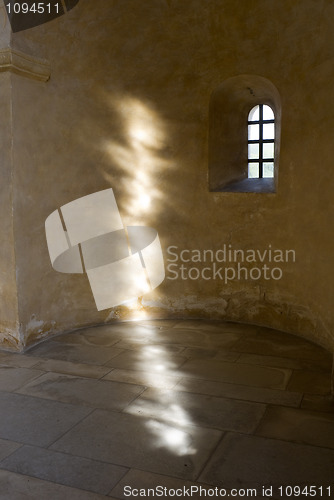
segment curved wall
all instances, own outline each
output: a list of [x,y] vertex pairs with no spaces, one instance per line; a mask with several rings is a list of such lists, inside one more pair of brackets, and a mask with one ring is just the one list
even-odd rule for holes
[[[21,348],[55,333],[87,325],[137,317],[210,317],[260,324],[299,334],[334,350],[332,301],[334,275],[332,260],[334,239],[331,231],[333,216],[333,162],[334,98],[332,53],[334,49],[334,34],[331,23],[334,13],[333,2],[305,0],[302,5],[287,1],[256,0],[252,3],[232,0],[180,1],[96,0],[92,2],[81,2],[68,14],[47,24],[12,35],[15,48],[49,59],[51,66],[51,80],[44,84],[12,74],[14,230]],[[80,197],[109,187],[113,188],[124,224],[152,226],[159,232],[166,265],[166,279],[155,291],[130,305],[97,312],[86,275],[59,274],[51,268],[44,233],[44,220],[57,208]],[[208,192],[208,136],[210,95],[227,78],[244,74],[258,75],[269,80],[278,90],[282,103],[280,170],[277,194]],[[217,262],[223,258],[223,249],[254,250],[256,258],[245,263],[238,279],[221,279],[213,265],[236,268],[237,263]],[[278,267],[283,274],[268,278],[262,273],[260,279],[249,279],[250,270],[265,265],[271,270]],[[294,251],[295,260],[268,262],[269,250]],[[197,262],[205,250],[212,251],[216,262]],[[187,267],[182,280],[180,265]],[[191,256],[196,262],[182,262]]]

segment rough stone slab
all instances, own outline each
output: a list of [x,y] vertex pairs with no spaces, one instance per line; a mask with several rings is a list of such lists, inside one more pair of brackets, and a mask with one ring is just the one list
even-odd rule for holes
[[35,358],[39,361],[35,364],[34,368],[48,372],[53,372],[79,376],[88,378],[99,379],[105,375],[110,372],[110,368],[102,366],[81,363],[77,363],[66,361],[48,359],[50,360],[40,360],[40,358]]
[[[183,488],[188,489],[192,487],[198,487],[208,488],[208,486],[203,484],[184,480],[172,477],[166,475],[150,473],[142,470],[131,469],[121,480],[111,492],[116,497],[123,500],[130,497],[123,494],[129,492],[123,488],[127,487],[135,490],[142,489],[153,489],[159,487],[165,488],[173,490],[183,490]],[[172,498],[172,496],[165,495],[165,498]],[[194,494],[192,498],[197,498]],[[187,498],[182,496],[181,496],[181,498]],[[158,498],[157,496],[152,498]]]
[[70,455],[31,446],[23,446],[0,464],[2,468],[17,473],[49,481],[71,487],[95,492],[106,495],[118,482],[129,469],[80,457],[75,457]]
[[331,374],[327,373],[311,371],[294,371],[290,379],[288,386],[288,390],[312,394],[319,395],[331,395]]
[[180,377],[167,376],[165,375],[152,372],[147,372],[131,370],[114,369],[108,373],[102,380],[105,380],[121,382],[133,384],[164,389],[171,389],[180,381]]
[[8,439],[0,439],[0,461],[2,460],[11,454],[23,445],[19,444],[21,443],[16,443],[12,441],[6,440]]
[[[0,470],[0,482],[1,500],[44,500],[48,499],[57,500],[104,500],[106,499],[105,495],[89,492],[79,489],[71,488],[51,482],[45,481],[28,476],[18,474],[8,471]],[[110,497],[108,500],[117,500]]]
[[232,349],[236,351],[251,354],[271,356],[310,360],[312,361],[328,363],[331,358],[330,354],[324,349],[303,339],[297,337],[273,330],[255,335],[251,335],[241,340],[234,345]]
[[317,485],[325,487],[333,484],[334,456],[334,450],[292,443],[260,437],[229,433],[224,437],[198,479],[199,481],[229,488],[260,488],[265,485],[277,487],[281,485]]
[[172,389],[194,393],[205,394],[221,397],[270,404],[295,407],[299,407],[302,397],[301,393],[257,387],[212,381],[189,378],[184,378]]
[[327,361],[324,359],[318,360],[314,360],[298,358],[272,356],[249,354],[241,354],[239,358],[238,357],[238,362],[242,363],[259,365],[264,366],[269,366],[282,368],[286,368],[296,370],[306,370],[326,372],[331,372],[332,366],[332,362],[329,357]]
[[47,373],[35,381],[28,384],[18,392],[24,394],[36,397],[54,400],[81,406],[89,406],[93,408],[98,408],[116,410],[121,410],[142,393],[145,387],[132,384],[127,384],[111,381],[102,381],[52,373]]
[[153,389],[148,389],[143,394],[127,407],[125,411],[130,414],[145,417],[148,419],[156,419],[167,425],[196,425],[224,430],[232,430],[237,432],[250,433],[254,432],[264,414],[265,409],[265,405],[210,396],[184,392],[164,391]]
[[8,392],[12,392],[20,388],[30,381],[39,377],[45,373],[40,370],[28,368],[24,368],[8,367],[0,366],[0,391]]
[[126,351],[117,356],[105,363],[105,366],[127,370],[150,371],[161,373],[172,376],[173,375],[179,375],[173,372],[182,365],[186,359],[180,355],[175,355],[165,352],[162,347],[158,351],[148,344],[147,346],[143,346],[137,350]]
[[305,410],[288,408],[270,407],[267,410],[263,419],[256,432],[256,434],[261,436],[289,441],[304,444],[308,444],[321,447],[334,449],[334,415],[332,414],[317,412],[313,412]]
[[5,393],[0,393],[0,438],[7,439],[18,442],[40,446],[48,446],[91,412],[91,408],[84,408],[67,404],[35,398],[19,394]]
[[192,360],[186,362],[178,372],[184,374],[182,376],[213,380],[223,382],[269,388],[274,389],[285,389],[291,375],[292,370],[242,364],[225,362],[217,360],[204,359]]
[[165,424],[154,419],[148,420],[139,416],[96,410],[52,445],[51,449],[75,455],[128,467],[142,469],[151,472],[170,475],[183,479],[194,480],[202,469],[223,434],[219,431],[191,426],[181,426],[169,424]]
[[30,350],[30,353],[34,355],[32,356],[65,361],[90,364],[94,365],[103,364],[122,353],[124,351],[115,347],[94,346],[86,345],[73,345],[63,344],[59,342],[50,341],[39,345]]

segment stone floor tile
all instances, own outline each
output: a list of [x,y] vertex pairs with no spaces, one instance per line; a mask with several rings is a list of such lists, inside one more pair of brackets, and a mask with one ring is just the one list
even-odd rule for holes
[[170,344],[181,345],[187,347],[194,347],[214,349],[223,348],[228,348],[234,345],[240,339],[241,335],[240,333],[228,332],[221,332],[217,333],[207,332],[199,329],[179,328],[175,327],[169,330],[162,330],[156,333],[155,337],[155,341],[161,344]]
[[30,444],[34,444],[38,446],[48,446],[91,412],[91,408],[84,408],[52,401],[48,401],[19,394],[7,393],[0,393],[0,438],[12,440],[21,443]]
[[[212,358],[218,355],[218,349],[212,349],[196,347],[194,348],[185,348],[182,354],[184,356],[188,358]],[[224,352],[226,356],[230,355],[230,352],[228,350],[224,351]],[[233,352],[232,355],[233,357]]]
[[48,499],[53,500],[104,500],[108,497],[108,500],[117,500],[103,495],[69,487],[19,474],[13,473],[8,471],[0,470],[0,484],[1,500],[44,500]]
[[120,349],[129,350],[136,350],[149,347],[151,350],[155,350],[158,353],[162,353],[179,354],[184,352],[185,348],[184,346],[169,344],[156,344],[150,341],[145,340],[145,342],[131,342],[128,340],[121,340],[114,346]]
[[307,371],[294,371],[289,382],[288,386],[288,390],[307,393],[312,394],[325,395],[329,395],[331,392],[331,373],[326,373]]
[[218,381],[244,385],[251,385],[259,387],[265,387],[275,389],[285,389],[291,375],[291,370],[250,365],[236,363],[232,363],[216,360],[204,360],[190,360],[185,363],[179,371],[183,376],[204,379],[214,380]]
[[28,384],[22,389],[18,393],[36,397],[54,400],[81,406],[89,406],[93,408],[98,408],[116,410],[122,410],[144,390],[144,386],[108,381],[96,380],[59,374],[50,372],[44,375],[37,380]]
[[193,358],[197,359],[202,358],[213,358],[233,362],[238,359],[240,355],[239,353],[231,352],[227,349],[223,348],[211,349],[205,348],[195,347],[193,348],[185,348],[182,355],[188,358]]
[[[0,352],[0,381],[6,390],[17,390],[15,394],[0,392],[0,459],[22,475],[0,470],[0,499],[77,499],[124,498],[121,489],[126,480],[151,487],[164,479],[171,488],[188,480],[216,486],[216,478],[223,487],[249,487],[253,484],[280,482],[295,485],[297,480],[316,480],[320,483],[333,476],[333,430],[334,408],[329,396],[331,356],[322,349],[300,338],[266,328],[214,321],[157,320],[141,322],[121,322],[90,328],[55,337],[32,348],[25,354]],[[133,468],[117,485],[113,470],[123,471]],[[34,478],[34,474],[44,474],[48,481]],[[82,472],[91,463],[92,475]],[[39,373],[38,378],[28,378],[35,370]],[[264,407],[267,403],[271,406],[263,416]],[[31,391],[36,397],[20,394]],[[110,489],[107,481],[115,479]],[[92,410],[89,406],[108,409]],[[276,494],[271,499],[283,500]],[[51,446],[48,450],[36,447]]]
[[323,360],[314,360],[294,358],[284,357],[271,356],[248,354],[240,354],[238,360],[239,363],[254,364],[260,366],[268,366],[282,368],[287,368],[295,370],[306,370],[326,372],[331,372],[332,367],[332,363],[329,357],[327,361]]
[[257,387],[225,383],[189,378],[182,378],[175,386],[173,389],[194,393],[205,394],[221,397],[270,404],[295,407],[299,407],[302,399],[302,395],[301,393]]
[[175,328],[190,329],[197,329],[205,331],[203,332],[221,333],[223,334],[224,332],[237,333],[244,335],[248,335],[251,333],[257,333],[259,327],[252,325],[247,325],[239,323],[215,320],[203,320],[199,319],[197,320],[182,320],[178,322],[175,326]]
[[39,359],[32,356],[28,354],[16,353],[0,352],[0,365],[4,366],[8,366],[20,368],[32,368],[38,363]]
[[[152,341],[149,339],[145,337],[140,337],[132,339],[130,339],[126,337],[123,338],[118,340],[116,344],[114,346],[120,349],[129,350],[135,350],[139,348],[143,345],[151,345]],[[174,351],[178,352],[184,350],[184,346],[176,346]]]
[[141,339],[145,338],[148,341],[154,339],[155,331],[159,331],[161,329],[157,327],[152,328],[132,322],[119,322],[106,325],[101,325],[93,327],[85,328],[57,336],[53,337],[53,341],[75,345],[79,344],[110,347],[120,340],[128,338],[129,339]]
[[132,323],[138,326],[143,326],[152,328],[162,328],[160,329],[172,328],[180,322],[180,320],[176,320],[170,319],[171,320],[165,319],[161,319],[163,320],[144,320],[137,322],[135,321]]
[[95,492],[100,494],[107,495],[114,486],[118,483],[128,470],[127,468],[61,453],[32,446],[23,446],[0,464],[0,468],[17,473],[38,478],[71,487]]
[[172,376],[174,371],[183,364],[186,359],[180,355],[168,353],[169,352],[160,347],[159,348],[148,345],[144,346],[137,350],[126,351],[115,357],[106,363],[105,366],[127,370],[135,370],[151,372],[165,373]]
[[[89,345],[89,344],[86,340],[86,339],[82,330],[71,332],[70,332],[66,334],[63,334],[52,337],[52,342],[60,344],[71,345],[75,346],[80,345]],[[112,340],[112,344],[111,345],[116,343],[118,340],[118,336]]]
[[102,327],[87,328],[54,337],[52,340],[59,343],[73,345],[85,345],[112,347],[121,337],[120,333],[115,331],[111,328]]
[[105,363],[124,351],[115,347],[92,346],[88,345],[73,345],[61,344],[60,342],[56,342],[52,340],[38,345],[29,351],[36,357],[74,362],[96,365]]
[[[18,443],[4,439],[0,439],[0,461],[10,455],[15,451],[22,446],[20,443]],[[1,469],[1,464],[0,467]]]
[[[141,323],[136,323],[132,321],[127,322],[118,322],[100,327],[107,331],[111,335],[119,339],[138,339],[145,338],[148,340],[154,340],[156,333],[163,329],[157,326],[152,326],[144,325],[140,322]],[[95,328],[91,329],[92,333],[95,335]]]
[[[175,326],[176,328],[189,329],[206,329],[204,328],[210,329],[210,325],[212,329],[217,329],[222,323],[219,321],[210,321],[198,319],[193,319],[191,320],[181,320],[177,321]],[[223,322],[223,326],[227,324]]]
[[184,426],[168,425],[153,419],[147,419],[132,415],[101,410],[95,410],[94,412],[68,432],[52,445],[51,449],[84,457],[111,463],[131,468],[143,469],[147,471],[193,480],[200,472],[222,435],[220,431],[191,426]]
[[69,362],[67,361],[57,360],[36,358],[38,361],[34,368],[48,372],[52,372],[79,376],[88,378],[99,379],[105,375],[110,372],[111,368],[103,366],[97,366],[88,364]]
[[44,373],[43,371],[30,368],[22,368],[8,367],[0,366],[0,391],[8,392],[12,392],[18,389],[23,386],[28,382],[39,377]]
[[316,411],[324,412],[328,412],[334,414],[334,399],[332,395],[323,395],[305,394],[301,403],[301,408]]
[[149,372],[130,370],[114,369],[108,373],[102,380],[114,381],[132,384],[138,384],[143,386],[160,388],[163,389],[171,389],[180,381],[180,377],[167,376],[162,374]]
[[[281,485],[317,485],[325,487],[333,484],[334,456],[333,450],[292,443],[260,437],[229,433],[224,437],[206,466],[203,472],[197,480],[226,488],[256,488],[260,490],[263,485],[272,486],[276,489]],[[277,489],[273,497],[277,496]]]
[[314,412],[298,409],[274,407],[269,407],[266,412],[256,432],[257,435],[265,437],[272,438],[327,448],[334,448],[334,415],[326,413]]
[[317,345],[295,336],[282,333],[274,330],[271,330],[265,333],[249,336],[238,341],[231,349],[235,351],[253,354],[271,356],[284,357],[311,360],[314,361],[328,363],[331,357],[329,353]]
[[240,356],[240,354],[236,352],[232,352],[227,349],[219,349],[216,354],[215,359],[220,360],[232,362],[234,362],[238,360]]
[[[182,490],[177,492],[180,493],[187,489],[190,493],[190,488],[193,487],[193,496],[188,498],[196,499],[196,488],[206,488],[207,485],[180,479],[174,477],[146,472],[141,470],[131,469],[121,480],[111,492],[112,495],[122,500],[128,498],[130,491],[135,494],[137,489],[138,490],[142,489],[147,491],[149,489],[157,489],[158,496],[165,495],[161,498],[177,498],[179,497],[186,498],[186,496],[180,495],[176,496],[172,490]],[[156,496],[152,498],[159,498]]]
[[125,409],[125,412],[130,414],[157,420],[167,425],[195,425],[225,430],[232,430],[237,432],[250,433],[254,432],[265,412],[266,406],[261,404],[234,400],[206,395],[182,392],[169,391],[165,391],[154,389],[148,389],[144,393]]

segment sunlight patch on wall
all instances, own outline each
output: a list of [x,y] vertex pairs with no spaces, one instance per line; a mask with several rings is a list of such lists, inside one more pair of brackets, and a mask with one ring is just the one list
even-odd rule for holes
[[[118,180],[121,184],[121,192],[126,194],[126,202],[122,207],[122,213],[133,221],[139,220],[143,216],[157,212],[157,203],[162,197],[162,193],[158,185],[157,178],[171,163],[164,158],[164,152],[166,148],[167,138],[164,124],[157,112],[148,105],[133,97],[125,96],[109,101],[113,111],[119,117],[124,135],[121,141],[112,139],[103,141],[103,147],[109,157],[111,165],[122,171],[121,176]],[[116,183],[113,173],[104,171],[103,175],[110,182]]]

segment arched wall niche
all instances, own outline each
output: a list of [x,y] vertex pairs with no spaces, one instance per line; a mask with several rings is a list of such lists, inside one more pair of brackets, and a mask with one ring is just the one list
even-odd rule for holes
[[[281,129],[281,101],[279,92],[273,83],[266,78],[256,75],[239,75],[227,79],[213,91],[210,101],[209,120],[209,191],[257,192],[276,192],[278,181],[278,173]],[[273,180],[266,179],[248,180],[247,125],[248,115],[251,109],[258,104],[266,104],[272,108],[275,116],[275,175]]]

